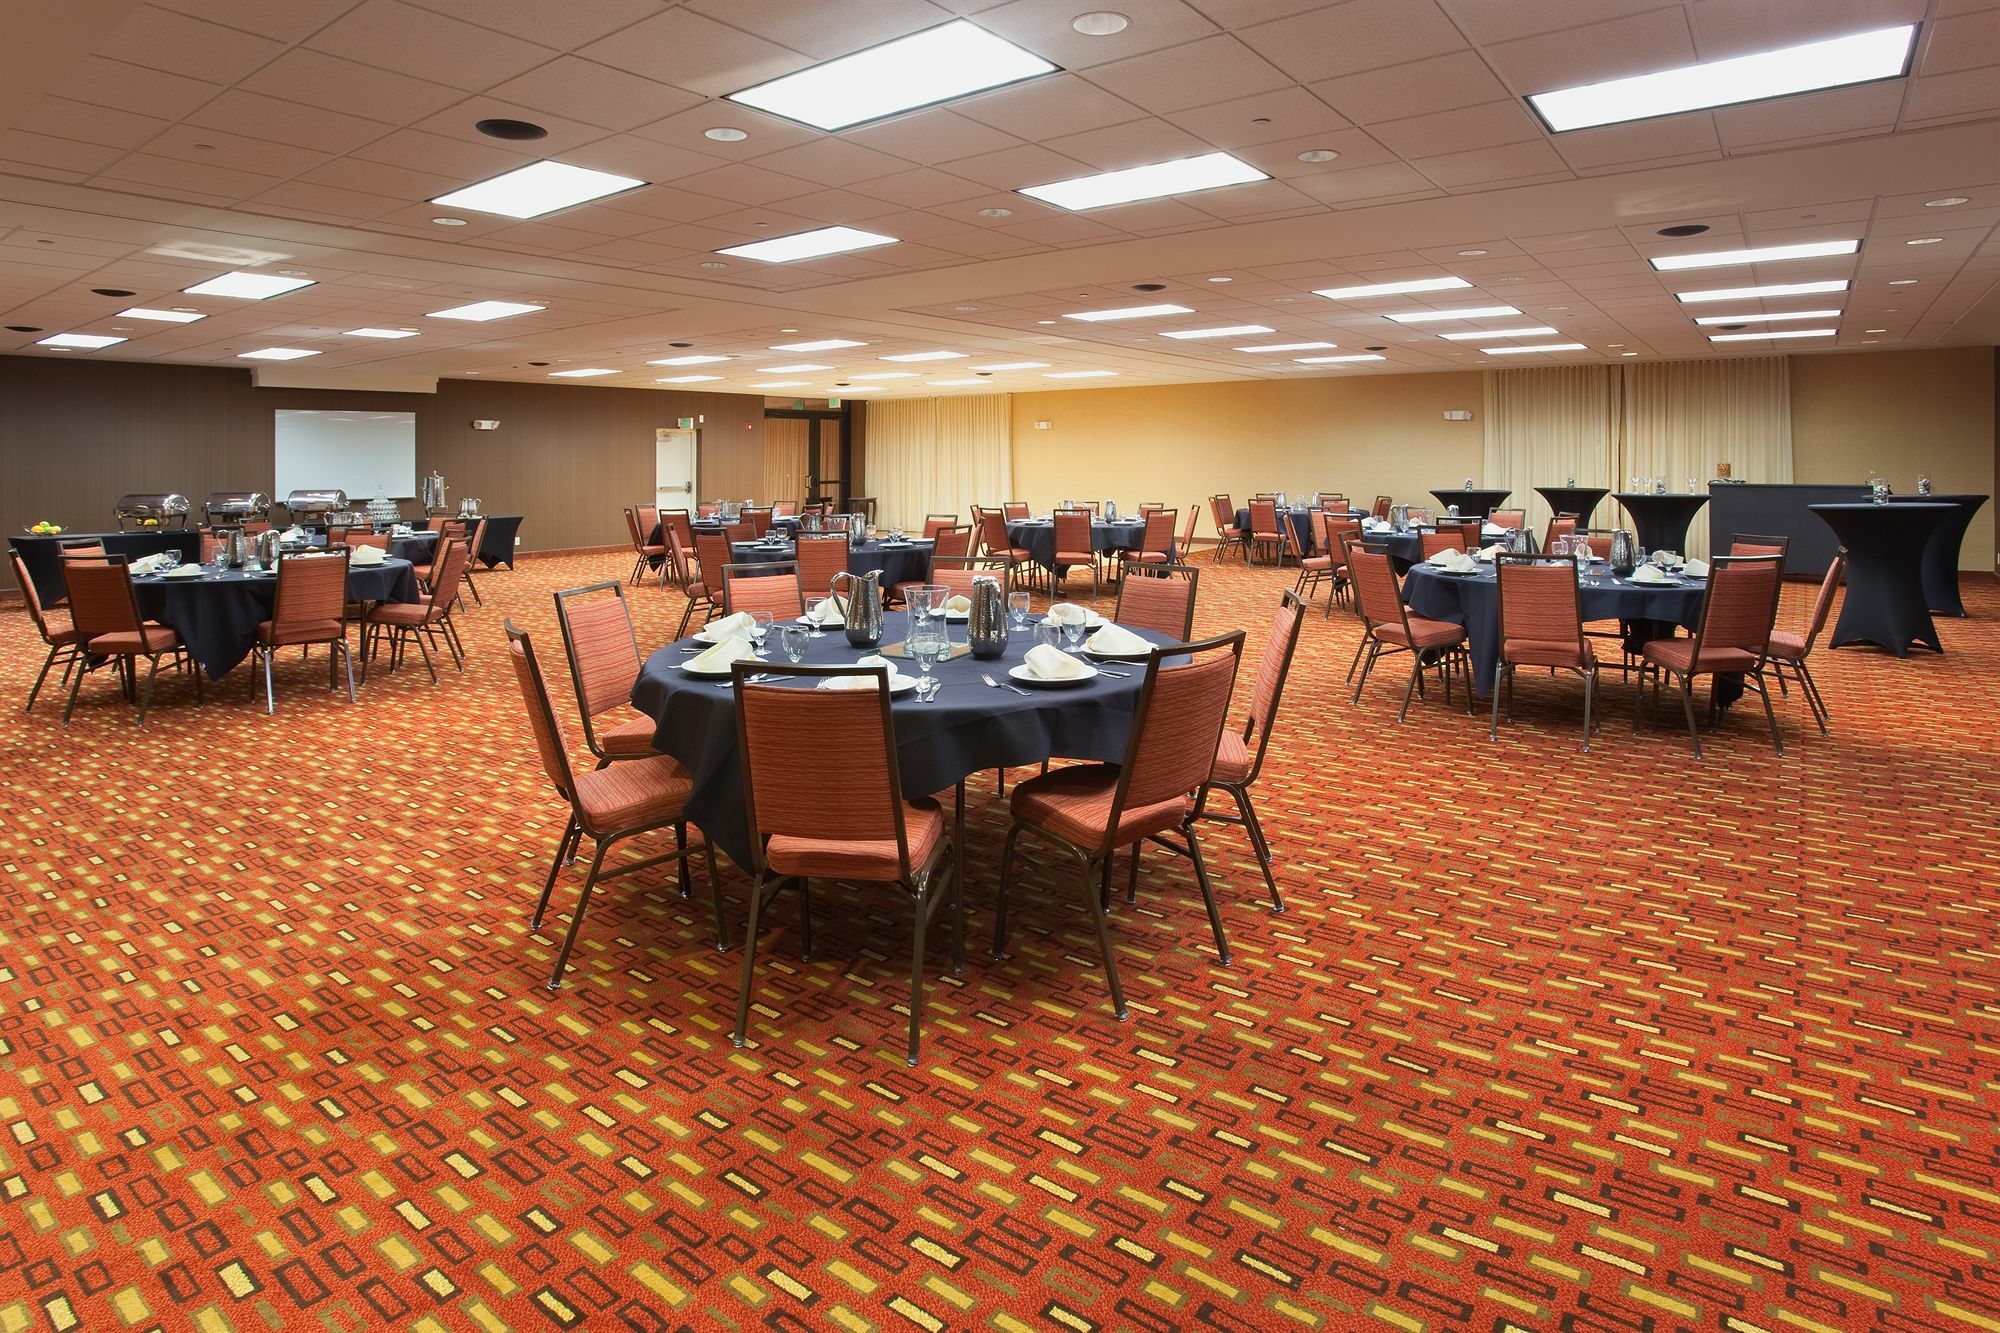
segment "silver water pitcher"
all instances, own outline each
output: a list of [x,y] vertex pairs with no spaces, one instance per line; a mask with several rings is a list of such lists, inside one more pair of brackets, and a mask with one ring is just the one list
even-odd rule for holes
[[1405,531],[1409,528],[1411,506],[1404,504],[1391,506],[1390,519],[1393,528],[1398,531]]
[[1621,578],[1630,576],[1638,563],[1638,544],[1630,530],[1617,529],[1613,532],[1609,555],[1609,562],[1613,574]]
[[275,569],[281,542],[280,534],[275,529],[268,529],[255,535],[253,557],[256,563],[266,569]]
[[[871,571],[861,574],[843,570],[829,581],[829,594],[844,604],[846,638],[851,645],[858,648],[872,648],[880,645],[883,633],[883,606],[879,571]],[[847,586],[846,596],[841,596],[840,587],[844,580]]]
[[249,540],[241,528],[232,528],[217,533],[217,552],[220,564],[226,567],[241,568],[249,559]]
[[1003,655],[1007,641],[1006,609],[1000,583],[996,577],[979,575],[974,577],[970,599],[971,605],[967,623],[968,641],[972,657],[986,660],[997,659]]
[[847,519],[848,543],[850,550],[860,549],[867,542],[867,525],[862,514],[848,514]]

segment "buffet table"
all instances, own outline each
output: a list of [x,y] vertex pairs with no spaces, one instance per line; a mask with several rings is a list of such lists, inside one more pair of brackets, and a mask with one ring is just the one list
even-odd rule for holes
[[66,601],[67,591],[61,568],[62,549],[71,546],[101,546],[107,555],[125,555],[132,559],[166,551],[178,552],[184,563],[198,563],[201,556],[200,531],[162,528],[119,532],[67,532],[47,536],[22,534],[11,537],[12,547],[20,553],[38,597],[45,607]]
[[1743,533],[1789,537],[1784,565],[1787,576],[1821,578],[1838,551],[1838,542],[1829,527],[1811,512],[1814,505],[1837,503],[1864,503],[1870,499],[1866,485],[1829,485],[1711,482],[1709,519],[1713,554],[1726,554],[1733,537]]

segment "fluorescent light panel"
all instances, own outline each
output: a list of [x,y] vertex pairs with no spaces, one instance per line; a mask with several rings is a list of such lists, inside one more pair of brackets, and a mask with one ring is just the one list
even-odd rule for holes
[[888,372],[873,372],[851,376],[854,380],[877,381],[916,377],[917,372],[901,371],[890,371]]
[[618,373],[614,368],[577,368],[548,373],[551,378],[588,378],[614,374]]
[[829,132],[1055,72],[1059,68],[962,18],[727,95],[726,99]]
[[1173,304],[1157,304],[1065,314],[1064,318],[1086,322],[1095,322],[1191,313],[1191,308]]
[[1471,284],[1465,280],[1451,275],[1435,278],[1316,290],[1315,294],[1332,300],[1357,300],[1383,296],[1469,288]]
[[953,387],[977,385],[983,382],[980,378],[968,378],[937,381],[927,381],[927,386],[938,387]]
[[1829,319],[1838,318],[1842,312],[1838,310],[1814,310],[1767,314],[1761,313],[1698,317],[1693,322],[1699,326],[1708,326],[1758,322],[1776,322],[1809,319]]
[[670,367],[718,363],[732,360],[730,356],[710,354],[697,354],[649,361],[646,364]]
[[1511,316],[1521,314],[1519,310],[1511,306],[1501,305],[1445,310],[1417,311],[1389,314],[1384,317],[1392,321],[1405,324]]
[[1833,337],[1838,330],[1831,328],[1800,330],[1768,330],[1750,333],[1709,334],[1709,340],[1716,343],[1779,339]]
[[898,238],[845,226],[832,226],[722,249],[715,253],[773,263],[785,263],[898,243]]
[[1002,363],[969,367],[976,371],[997,372],[1044,368],[1052,363],[1030,361]]
[[814,352],[863,346],[867,344],[861,341],[838,339],[823,339],[821,340],[769,346],[769,350],[792,352]]
[[811,382],[804,380],[786,380],[778,381],[750,383],[747,387],[758,389],[776,389],[802,387],[806,386]]
[[1209,154],[1091,175],[1022,189],[1017,192],[1074,212],[1155,198],[1166,197],[1266,179],[1267,174],[1225,152]]
[[1846,279],[1799,283],[1703,290],[1676,294],[1678,300],[1685,304],[1759,299],[1840,292],[1848,290],[1850,284]]
[[762,367],[762,373],[788,374],[810,373],[834,369],[832,365],[813,363],[802,363],[794,365]]
[[539,305],[498,301],[483,301],[429,313],[429,317],[451,319],[473,322],[485,322],[546,309]]
[[700,374],[659,378],[654,381],[657,383],[668,384],[680,384],[717,381],[724,377],[714,375]]
[[1530,336],[1544,336],[1559,333],[1556,328],[1548,326],[1537,326],[1510,330],[1457,332],[1438,335],[1442,339],[1456,341],[1471,341],[1495,338]]
[[1837,240],[1833,241],[1654,257],[1649,261],[1656,270],[1664,272],[1854,254],[1859,249],[1859,240]]
[[1900,77],[1907,71],[1917,29],[1915,24],[1854,33],[1846,36],[1528,96],[1527,100],[1553,132],[1562,132]]
[[642,180],[544,160],[430,200],[432,204],[488,213],[518,219],[533,218],[645,186]]
[[36,345],[86,350],[94,350],[128,341],[125,337],[105,335],[92,335],[76,333],[61,333],[37,340]]
[[1387,359],[1381,355],[1364,353],[1325,357],[1294,358],[1295,363],[1309,365],[1323,365],[1382,361]]
[[253,359],[279,361],[288,361],[301,359],[321,354],[315,350],[275,347],[240,354],[240,359]]
[[1248,353],[1272,353],[1299,350],[1329,349],[1337,347],[1336,343],[1320,341],[1308,341],[1304,342],[1238,347],[1233,350]]
[[1107,370],[1079,370],[1081,371],[1052,372],[1044,376],[1045,378],[1064,379],[1072,379],[1106,377],[1115,376],[1118,372]]
[[207,317],[200,313],[135,307],[119,312],[118,317],[175,323],[191,323]]
[[397,340],[417,336],[415,331],[407,330],[366,327],[346,331],[345,336],[351,336],[387,340]]
[[1161,336],[1181,340],[1213,338],[1231,336],[1243,336],[1274,332],[1270,327],[1254,324],[1244,324],[1203,329],[1166,332]]
[[1540,353],[1580,350],[1586,350],[1586,344],[1573,343],[1559,343],[1480,348],[1483,354],[1494,355]]
[[267,299],[316,284],[311,279],[233,271],[182,290],[188,295],[208,295],[244,299],[260,300]]
[[960,359],[966,358],[967,354],[950,351],[929,351],[925,352],[886,355],[878,358],[885,361],[910,363]]

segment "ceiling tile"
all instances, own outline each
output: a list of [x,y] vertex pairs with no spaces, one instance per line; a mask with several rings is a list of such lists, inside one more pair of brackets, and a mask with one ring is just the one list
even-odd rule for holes
[[753,31],[760,37],[823,61],[950,21],[954,14],[922,0],[871,0],[861,5],[830,5],[821,0],[757,0],[753,7],[740,0],[688,0],[686,7],[716,21]]
[[1450,53],[1466,46],[1465,39],[1432,0],[1352,0],[1345,4],[1313,10],[1240,30],[1239,38],[1300,82],[1328,79]]
[[1011,190],[1068,179],[1090,173],[1087,165],[1033,144],[1027,144],[1017,148],[960,159],[947,164],[945,169],[954,174],[1001,188]]
[[562,51],[570,51],[656,14],[668,7],[668,0],[539,0],[407,0],[436,13]]
[[1921,39],[1922,58],[1918,70],[1923,77],[1992,65],[2000,54],[2000,7],[1971,15],[1941,20],[1930,27]]
[[402,200],[331,187],[301,180],[290,180],[247,200],[244,206],[281,215],[297,210],[346,221],[370,220],[388,215],[404,205]]
[[552,57],[549,49],[395,0],[364,0],[363,4],[309,38],[306,45],[318,51],[415,77],[470,90],[484,88],[519,75]]
[[336,112],[407,125],[462,99],[461,91],[303,48],[291,49],[241,83],[241,89]]
[[1350,128],[1350,121],[1318,97],[1299,87],[1286,87],[1269,92],[1169,114],[1164,118],[1215,148],[1226,150]]
[[696,192],[744,204],[764,204],[780,198],[794,197],[804,190],[806,184],[802,180],[746,164],[731,164],[698,173],[685,179],[685,184]]
[[1186,0],[1191,6],[1221,26],[1232,30],[1239,29],[1310,9],[1324,7],[1338,0]]
[[1991,116],[2000,111],[2000,64],[1982,68],[1941,75],[1931,75],[1918,79],[1910,89],[1903,111],[1904,125],[1916,126],[1951,120]]
[[1523,178],[1568,174],[1565,163],[1547,142],[1537,140],[1478,150],[1444,154],[1415,160],[1411,163],[1439,185],[1449,189],[1500,182],[1518,182]]
[[458,186],[483,180],[527,164],[532,159],[524,155],[501,149],[491,143],[469,143],[414,129],[403,129],[356,149],[352,155],[367,161],[382,162],[422,172],[436,172]]
[[1379,202],[1386,199],[1442,193],[1429,178],[1406,163],[1394,162],[1388,164],[1326,173],[1287,182],[1308,196],[1334,206]]
[[171,120],[184,116],[220,91],[219,85],[92,55],[81,60],[55,91],[78,101]]
[[[664,12],[618,33],[616,37],[584,47],[580,53],[590,59],[710,97],[721,97],[815,63],[809,57],[684,8]],[[716,107],[717,114],[733,113],[734,107]]]
[[1925,16],[1927,0],[1762,0],[1750,5],[1729,0],[1693,0],[1693,21],[1703,61],[1711,61],[1841,36],[1850,33],[1921,21]]
[[167,119],[141,115],[53,96],[44,96],[19,118],[14,129],[111,147],[133,148],[156,136],[170,124]]
[[1485,47],[1483,52],[1492,68],[1522,96],[1697,63],[1699,59],[1684,12],[1676,6]]
[[95,50],[101,56],[222,84],[235,83],[278,55],[284,48],[280,42],[149,6],[140,8],[110,32]]
[[1906,91],[1902,80],[1808,94],[1735,107],[1717,108],[1712,114],[1723,145],[1732,150],[1789,141],[1800,141],[1873,129],[1888,130],[1894,126]]
[[1506,99],[1511,96],[1476,53],[1468,50],[1316,83],[1311,87],[1314,94],[1347,118],[1359,124],[1375,124]]
[[680,179],[729,164],[723,158],[630,135],[612,135],[564,153],[561,160],[577,166],[624,175],[656,184]]
[[1147,118],[1109,127],[1095,129],[1043,141],[1047,148],[1083,162],[1100,171],[1118,170],[1158,162],[1200,155],[1211,151],[1210,145],[1161,119]]
[[148,143],[143,151],[196,164],[262,174],[283,180],[323,163],[332,155],[285,144],[184,124],[171,127]]
[[232,202],[259,194],[279,184],[279,177],[199,165],[176,159],[141,153],[124,155],[100,174],[107,180],[142,183],[175,190],[178,197],[185,197],[180,190]]
[[394,125],[342,114],[237,89],[230,89],[187,117],[187,124],[333,153],[347,153],[394,130]]
[[[521,105],[484,96],[474,96],[413,124],[412,129],[479,146],[502,145],[533,160],[548,158],[566,159],[574,149],[607,137],[601,127],[543,113]],[[501,140],[484,134],[477,128],[478,122],[489,119],[526,120],[547,130],[546,137],[528,141]]]
[[1009,133],[1031,142],[1073,131],[1080,126],[1104,126],[1144,116],[1145,111],[1074,75],[1060,74],[1024,86],[994,91],[952,103],[952,111],[956,114]]
[[1571,132],[1551,137],[1555,148],[1572,167],[1591,169],[1626,163],[1638,163],[1670,157],[1722,153],[1712,117],[1706,114],[1690,114]]
[[1529,4],[1518,0],[1440,0],[1444,8],[1475,43],[1483,45],[1567,29],[1664,8],[1680,9],[1680,0],[1535,0]]
[[930,168],[917,168],[868,181],[867,194],[908,207],[921,208],[972,198],[989,192],[989,186]]
[[702,103],[697,95],[619,69],[566,54],[491,89],[491,96],[613,130],[628,131]]
[[848,141],[845,137],[825,136],[814,142],[764,155],[754,160],[755,167],[827,185],[864,182],[876,177],[894,174],[907,170],[911,164],[903,159]]
[[[1349,129],[1313,135],[1288,141],[1263,144],[1238,150],[1238,156],[1272,176],[1292,180],[1388,163],[1396,160],[1396,155],[1361,129]],[[1299,161],[1299,153],[1320,150],[1336,152],[1339,156],[1331,162],[1311,163]]]
[[118,147],[94,144],[19,130],[0,132],[0,161],[30,165],[72,173],[78,178],[99,172],[118,160],[125,151]]
[[237,29],[288,44],[297,42],[356,4],[360,0],[289,0],[279,5],[266,0],[152,0],[157,6],[186,16]]
[[1103,37],[1084,36],[1071,28],[1071,20],[1089,8],[1075,0],[1015,0],[980,12],[977,24],[1066,69],[1085,70],[1217,34],[1217,25],[1183,0],[1146,0],[1136,19],[1125,31]]
[[1090,82],[1147,110],[1162,113],[1236,99],[1248,93],[1271,91],[1291,82],[1277,68],[1232,36],[1215,36],[1171,49],[1095,67],[1089,73]]
[[1020,141],[1011,135],[943,108],[934,108],[842,133],[840,140],[896,156],[904,164],[927,165],[1017,147]]
[[1368,132],[1390,150],[1405,159],[1433,156],[1448,152],[1461,152],[1544,138],[1544,132],[1519,103],[1510,100],[1372,125]]

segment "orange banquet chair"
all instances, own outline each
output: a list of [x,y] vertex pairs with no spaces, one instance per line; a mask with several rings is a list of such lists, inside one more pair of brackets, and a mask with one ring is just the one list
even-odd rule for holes
[[802,615],[805,609],[796,560],[765,563],[741,563],[725,565],[722,569],[723,610],[727,614],[763,610],[771,613],[776,623],[786,623]]
[[1188,565],[1151,566],[1155,578],[1121,580],[1113,620],[1122,626],[1149,630],[1185,640],[1191,638],[1199,572]]
[[678,545],[670,543],[668,555],[675,568],[674,579],[687,600],[674,637],[678,639],[686,636],[689,624],[697,611],[701,611],[704,624],[718,613],[720,599]]
[[[1222,966],[1231,963],[1230,951],[1195,827],[1200,799],[1211,777],[1244,642],[1242,631],[1202,641],[1157,648],[1150,652],[1122,764],[1076,764],[1057,768],[1019,784],[1010,797],[1011,823],[1003,845],[992,957],[1005,958],[1008,906],[1019,839],[1027,834],[1067,855],[1079,870],[1084,904],[1094,927],[1116,1018],[1124,1020],[1128,1012],[1106,920],[1112,857],[1125,848],[1135,857],[1146,840],[1191,860]],[[1184,666],[1162,666],[1169,656],[1191,658]]]
[[697,558],[695,535],[687,509],[665,509],[660,512],[661,532],[661,544],[673,549],[678,555],[678,559],[662,563],[662,578],[672,577],[677,581],[684,580],[687,571]]
[[1217,544],[1213,558],[1218,564],[1225,558],[1230,547],[1235,546],[1241,547],[1245,552],[1246,562],[1248,558],[1247,533],[1236,524],[1233,502],[1227,494],[1217,494],[1210,497],[1211,517],[1217,531]]
[[462,539],[440,534],[440,551],[434,563],[436,574],[430,584],[426,600],[417,604],[376,603],[364,613],[362,633],[362,681],[366,682],[368,666],[385,631],[389,637],[391,673],[400,665],[407,644],[416,643],[434,685],[438,679],[430,649],[441,642],[462,673],[464,656],[452,615],[470,550]]
[[[743,805],[751,832],[751,890],[733,1042],[739,1049],[746,1044],[760,926],[766,906],[786,887],[796,887],[800,904],[802,954],[811,958],[810,883],[815,878],[899,889],[911,911],[914,924],[906,1065],[917,1064],[923,1013],[923,974],[927,928],[941,907],[949,912],[953,975],[963,973],[962,863],[952,820],[934,799],[907,800],[901,788],[886,667],[828,667],[750,662],[732,666],[743,777]],[[828,782],[823,769],[799,762],[800,738],[809,736],[815,749],[842,755],[839,781]],[[823,681],[841,676],[872,678],[876,688],[821,690],[786,684],[792,678]],[[749,684],[752,673],[772,678],[771,684]]]
[[838,575],[848,572],[849,547],[847,537],[840,535],[820,535],[800,533],[796,545],[796,565],[803,594],[809,603],[828,597],[832,582]]
[[1253,499],[1250,505],[1251,528],[1246,538],[1250,549],[1260,550],[1268,546],[1274,550],[1278,565],[1282,569],[1288,542],[1279,524],[1290,526],[1290,515],[1278,515],[1275,501],[1267,499]]
[[1260,775],[1302,627],[1305,603],[1295,592],[1281,592],[1280,604],[1269,632],[1255,681],[1250,707],[1241,732],[1224,727],[1219,740],[1209,789],[1228,791],[1239,811],[1233,816],[1208,810],[1206,794],[1197,809],[1197,817],[1242,825],[1261,868],[1274,913],[1284,913],[1285,905],[1275,882],[1269,845],[1250,797],[1250,789]]
[[1580,599],[1575,564],[1567,558],[1501,553],[1496,568],[1498,603],[1497,631],[1498,653],[1492,689],[1492,716],[1488,740],[1497,742],[1503,684],[1507,698],[1508,718],[1512,720],[1513,684],[1520,665],[1577,673],[1584,680],[1583,751],[1589,752],[1599,668],[1593,647],[1584,632],[1580,614]]
[[635,563],[627,581],[636,585],[665,553],[665,544],[650,541],[650,529],[642,526],[638,511],[628,506],[624,511],[628,527],[628,535],[635,553]]
[[1072,509],[1057,512],[1053,518],[1053,560],[1052,585],[1056,595],[1061,595],[1071,567],[1087,565],[1092,573],[1093,599],[1099,594],[1101,582],[1099,561],[1094,546],[1092,517],[1087,511]]
[[[951,595],[971,596],[976,578],[983,577],[994,579],[1000,586],[1003,606],[1012,590],[1012,570],[1006,561],[993,557],[957,557],[934,558],[929,583],[949,589]],[[924,586],[907,584],[900,587]]]
[[1003,501],[1002,510],[1004,518],[1008,521],[1026,521],[1030,516],[1029,505],[1024,501]]
[[925,517],[922,533],[925,540],[934,539],[939,531],[955,528],[959,525],[956,513],[929,513]]
[[[934,574],[940,562],[963,561],[969,556],[973,530],[969,527],[948,527],[938,528],[932,537],[933,547],[931,554],[932,576],[926,579],[908,580],[897,584],[893,590],[893,598],[897,603],[907,605],[909,589],[923,587],[927,583],[943,583]],[[1008,563],[1000,561],[1000,567],[1005,570]],[[1002,582],[1004,587],[1010,580],[1003,578]]]
[[1447,550],[1467,551],[1464,534],[1457,526],[1419,534],[1419,544],[1422,558],[1427,559]]
[[630,695],[643,663],[622,583],[601,582],[555,592],[554,600],[587,747],[601,768],[615,761],[645,758],[656,753],[652,744],[657,728],[654,720],[631,706]]
[[1462,625],[1410,615],[1402,599],[1391,556],[1387,552],[1361,549],[1349,542],[1346,562],[1352,573],[1354,597],[1365,630],[1349,673],[1351,679],[1356,665],[1362,666],[1351,703],[1358,704],[1365,682],[1380,657],[1404,651],[1412,656],[1412,668],[1397,721],[1405,721],[1412,693],[1421,688],[1424,668],[1435,665],[1443,675],[1447,705],[1451,702],[1451,673],[1454,666],[1464,670],[1469,710],[1473,694],[1466,631]]
[[979,514],[980,528],[979,535],[984,544],[984,554],[1006,559],[1012,571],[1018,576],[1024,573],[1033,574],[1031,569],[1025,571],[1021,568],[1032,564],[1032,552],[1025,548],[1014,546],[1006,527],[1008,521],[1001,511],[986,509]]
[[344,548],[328,553],[282,555],[277,562],[277,582],[272,617],[258,625],[251,656],[262,661],[268,714],[275,712],[273,661],[280,647],[328,644],[328,689],[337,688],[336,668],[344,664],[350,704],[355,701],[353,656],[347,638],[346,606],[349,552]]
[[[539,932],[559,874],[587,835],[595,844],[585,880],[547,984],[549,990],[560,990],[563,977],[593,890],[599,882],[670,861],[677,862],[678,887],[683,898],[692,896],[687,869],[690,852],[684,808],[693,783],[680,763],[664,753],[580,772],[571,765],[569,742],[557,718],[530,636],[508,620],[505,624],[509,656],[528,716],[531,733],[546,777],[571,809],[529,928]],[[606,854],[617,842],[668,827],[675,832],[675,850],[604,870]],[[703,840],[719,949],[727,947],[722,901],[711,847]]]
[[125,556],[64,555],[62,565],[73,628],[85,654],[71,678],[70,695],[64,711],[64,725],[69,723],[84,676],[106,662],[118,672],[124,694],[130,700],[135,692],[137,659],[144,656],[150,664],[143,691],[139,692],[136,725],[143,727],[161,658],[167,658],[173,667],[190,666],[198,706],[203,702],[202,670],[191,658],[177,630],[142,619]]
[[1575,531],[1579,522],[1579,515],[1568,512],[1561,512],[1553,515],[1545,531],[1540,548],[1542,554],[1553,554],[1554,544],[1558,539],[1568,539]]
[[1393,503],[1393,496],[1378,494],[1371,509],[1371,516],[1379,520],[1389,518]]
[[1830,714],[1818,685],[1806,662],[1818,637],[1823,630],[1844,574],[1845,554],[1836,554],[1823,579],[1814,603],[1808,628],[1804,634],[1773,629],[1769,648],[1772,671],[1780,686],[1781,692],[1787,692],[1785,672],[1790,671],[1796,679],[1822,734],[1827,734]]
[[[1762,700],[1776,753],[1783,754],[1783,742],[1763,672],[1770,654],[1770,641],[1782,587],[1782,556],[1767,556],[1714,558],[1699,624],[1693,638],[1656,639],[1643,644],[1638,681],[1642,696],[1649,675],[1653,683],[1653,718],[1657,727],[1662,682],[1677,683],[1695,757],[1701,757],[1701,745],[1692,702],[1693,683],[1698,676],[1731,673],[1742,675],[1745,689],[1754,690]],[[1638,730],[1640,709],[1634,709],[1633,729]]]
[[1526,510],[1518,508],[1496,509],[1490,512],[1486,521],[1495,527],[1502,529],[1518,529],[1525,526]]
[[59,663],[64,667],[58,686],[68,685],[71,674],[84,659],[77,633],[67,612],[46,611],[19,551],[10,550],[9,555],[17,585],[38,635],[48,651],[24,707],[24,714],[29,713],[49,673]]
[[1174,563],[1175,526],[1178,516],[1175,510],[1158,507],[1146,512],[1140,545],[1137,549],[1120,551],[1121,576],[1128,576],[1136,570],[1143,573]]

